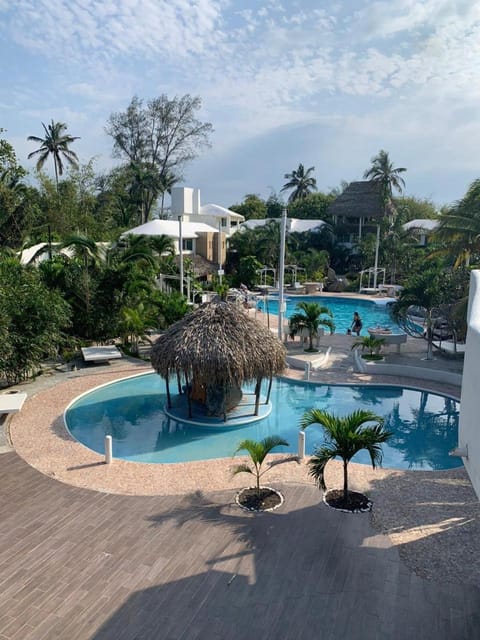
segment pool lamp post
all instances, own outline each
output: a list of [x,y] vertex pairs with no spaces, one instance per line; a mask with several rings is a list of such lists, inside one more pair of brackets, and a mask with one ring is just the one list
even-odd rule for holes
[[184,274],[183,253],[183,230],[182,228],[183,216],[179,214],[178,218],[179,228],[179,245],[180,267],[180,292],[183,297]]
[[287,209],[283,207],[281,222],[280,248],[279,281],[279,302],[278,325],[278,337],[280,341],[283,341],[283,321],[285,313],[284,290],[284,280],[285,258],[286,231],[287,217]]

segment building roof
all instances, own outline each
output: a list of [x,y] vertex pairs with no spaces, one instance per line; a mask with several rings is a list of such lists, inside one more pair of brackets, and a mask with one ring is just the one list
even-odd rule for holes
[[[287,216],[287,232],[304,232],[317,230],[326,224],[323,220],[315,219],[306,219],[288,218]],[[253,229],[261,227],[273,222],[280,224],[281,220],[280,218],[265,218],[261,219],[254,219],[248,220],[240,224],[240,228],[244,228]]]
[[440,224],[438,220],[430,219],[414,219],[402,225],[402,227],[405,231],[414,230],[432,232],[436,230]]
[[[122,236],[131,235],[163,235],[177,239],[179,238],[179,224],[178,220],[160,220],[156,219],[148,222],[142,225],[138,226],[123,233]],[[219,231],[214,227],[205,223],[195,222],[182,222],[182,238],[189,239],[198,238],[198,233],[216,233]]]
[[229,217],[235,220],[245,220],[244,216],[235,212],[231,210],[215,204],[210,203],[200,206],[200,215],[206,215],[220,218]]
[[382,200],[381,183],[373,181],[359,181],[357,182],[351,182],[342,194],[337,197],[329,206],[327,211],[329,215],[338,217],[359,218],[380,218],[385,216],[385,208]]

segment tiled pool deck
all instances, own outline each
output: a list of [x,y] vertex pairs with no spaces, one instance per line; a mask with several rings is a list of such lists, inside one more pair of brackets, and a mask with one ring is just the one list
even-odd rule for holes
[[[285,492],[285,505],[275,513],[252,516],[233,506],[234,491],[246,481],[229,473],[231,459],[172,465],[147,465],[116,460],[110,467],[103,464],[101,457],[72,440],[62,425],[63,409],[74,396],[101,383],[148,369],[143,363],[125,361],[40,378],[37,383],[22,386],[30,395],[21,413],[10,424],[14,450],[0,455],[0,540],[0,640],[82,639],[291,638],[480,638],[480,506],[463,469],[442,472],[374,471],[362,465],[351,464],[351,487],[368,492],[375,504],[372,515],[343,514],[324,507],[304,465],[292,461],[274,468],[265,480]],[[330,367],[316,375],[326,382],[359,382],[363,377],[353,373],[348,336],[333,336]],[[327,476],[327,485],[341,484],[340,464],[332,463]],[[419,359],[417,343],[398,357]],[[459,390],[435,384],[429,388],[458,396]],[[458,368],[458,362],[443,359],[429,365]]]

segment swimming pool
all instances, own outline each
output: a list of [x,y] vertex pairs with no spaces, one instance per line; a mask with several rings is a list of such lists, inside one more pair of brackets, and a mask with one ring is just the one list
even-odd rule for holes
[[[388,300],[380,299],[375,301],[360,299],[320,296],[286,296],[286,317],[288,318],[296,311],[295,307],[300,301],[315,302],[332,310],[336,333],[345,333],[351,325],[354,311],[358,311],[362,319],[363,327],[363,332],[366,336],[366,328],[373,326],[381,326],[390,328],[393,333],[401,333],[400,328],[391,317],[387,306]],[[259,300],[258,307],[262,312],[268,312],[278,316],[278,296],[270,296]]]
[[[65,411],[65,421],[72,435],[84,445],[100,453],[104,452],[104,435],[113,435],[113,457],[148,463],[172,463],[232,456],[239,442],[245,438],[260,439],[277,433],[291,444],[280,451],[297,452],[298,421],[306,409],[315,407],[341,414],[347,414],[356,409],[365,408],[385,417],[385,426],[395,434],[389,443],[383,446],[384,457],[383,466],[387,468],[432,470],[452,468],[462,464],[461,459],[448,457],[448,451],[457,446],[459,405],[452,399],[439,395],[401,387],[317,385],[281,379],[274,379],[271,397],[273,409],[269,417],[259,422],[237,428],[217,427],[213,429],[195,427],[167,418],[163,409],[166,402],[165,383],[157,374],[151,373],[114,382],[91,391],[75,400]],[[306,449],[308,455],[323,442],[323,431],[319,425],[311,425],[306,432]],[[367,452],[363,451],[356,455],[353,462],[370,464]]]

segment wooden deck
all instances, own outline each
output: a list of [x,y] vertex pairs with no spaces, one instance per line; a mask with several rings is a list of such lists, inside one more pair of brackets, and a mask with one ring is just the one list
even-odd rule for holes
[[338,513],[319,503],[319,492],[311,485],[282,486],[287,502],[275,513],[253,516],[234,507],[232,492],[186,497],[122,497],[71,487],[38,473],[12,452],[0,455],[0,640],[167,640],[308,639],[462,640],[480,638],[480,592],[475,586],[429,583],[407,570],[387,537],[378,534],[371,528],[369,516]]

